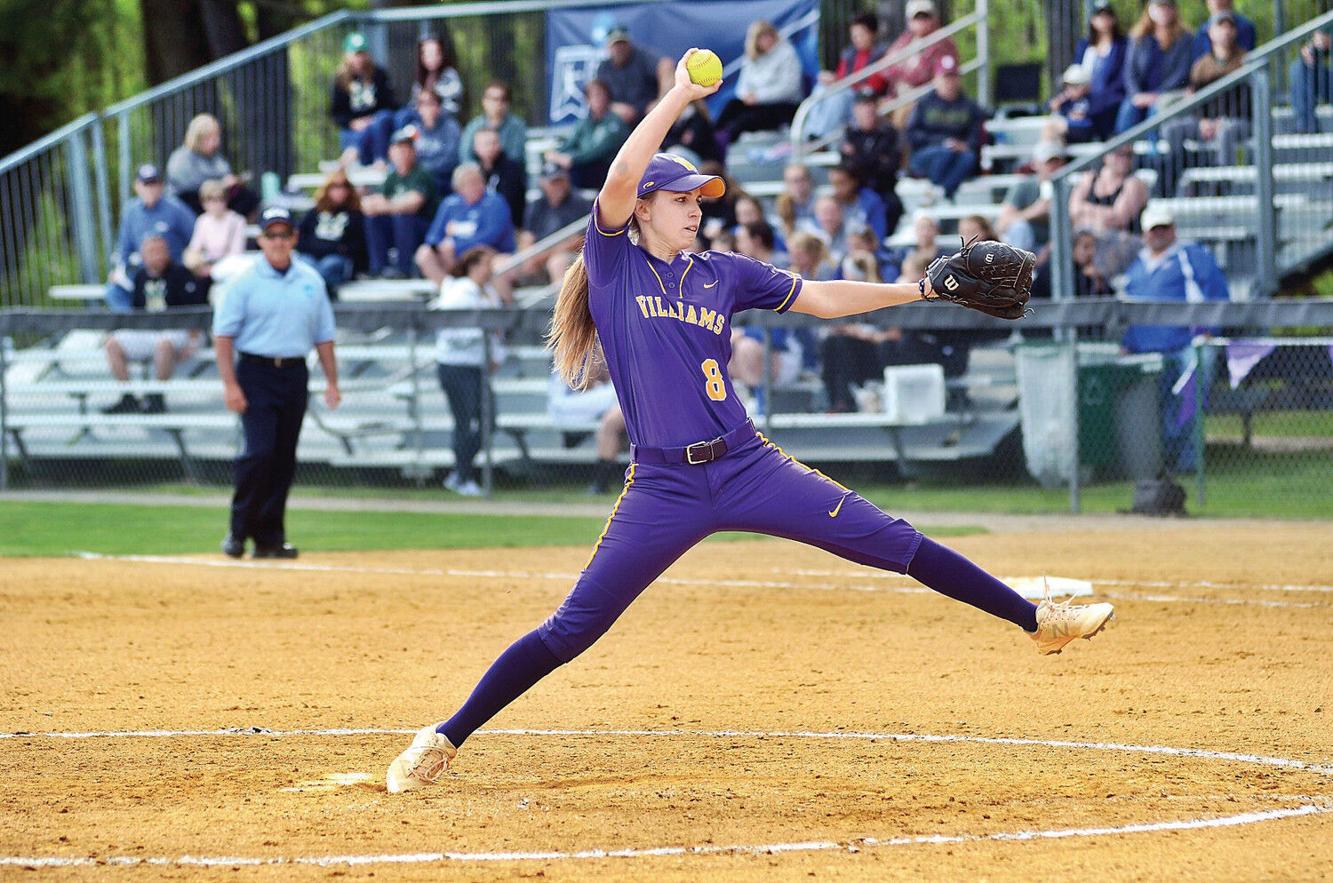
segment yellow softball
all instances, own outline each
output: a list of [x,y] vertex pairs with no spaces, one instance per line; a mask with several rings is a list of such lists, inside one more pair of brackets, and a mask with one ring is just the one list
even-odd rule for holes
[[723,68],[720,58],[712,50],[702,49],[692,54],[687,61],[686,65],[691,81],[698,85],[706,87],[711,86],[716,83],[722,78]]

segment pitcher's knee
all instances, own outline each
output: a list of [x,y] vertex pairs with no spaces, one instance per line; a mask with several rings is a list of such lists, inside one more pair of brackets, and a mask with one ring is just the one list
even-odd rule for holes
[[538,635],[551,652],[563,663],[569,663],[588,649],[608,630],[615,620],[615,615],[599,615],[598,611],[585,609],[575,613],[562,607],[538,628]]

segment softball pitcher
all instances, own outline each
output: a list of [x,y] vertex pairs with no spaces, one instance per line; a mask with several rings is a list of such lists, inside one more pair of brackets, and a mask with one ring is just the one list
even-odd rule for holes
[[906,522],[886,514],[853,491],[793,459],[755,430],[727,375],[732,315],[747,309],[791,310],[830,319],[915,301],[930,293],[929,280],[904,284],[810,281],[735,253],[687,252],[699,231],[701,199],[721,197],[726,185],[675,156],[653,153],[686,105],[717,90],[691,83],[686,64],[692,49],[677,64],[674,87],[639,124],[620,150],[592,210],[582,254],[564,277],[549,335],[557,367],[574,387],[587,381],[599,342],[626,420],[632,455],[622,491],[587,564],[567,598],[548,620],[510,646],[491,666],[462,707],[449,720],[423,728],[389,767],[386,786],[392,794],[436,782],[469,735],[550,672],[588,649],[656,577],[693,545],[716,531],[750,531],[799,540],[859,563],[909,575],[931,588],[1027,630],[1040,653],[1056,653],[1071,640],[1096,634],[1113,615],[1112,605],[1033,604],[958,554],[930,540]]

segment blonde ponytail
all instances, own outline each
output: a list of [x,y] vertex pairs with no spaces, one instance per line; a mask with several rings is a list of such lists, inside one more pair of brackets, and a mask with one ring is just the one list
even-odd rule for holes
[[547,347],[553,351],[555,367],[569,386],[579,390],[587,389],[593,377],[593,369],[597,348],[597,333],[589,307],[589,283],[583,256],[581,252],[565,272],[546,337]]

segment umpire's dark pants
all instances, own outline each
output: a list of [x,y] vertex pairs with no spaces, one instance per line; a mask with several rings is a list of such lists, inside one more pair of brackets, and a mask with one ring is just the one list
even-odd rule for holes
[[277,547],[285,541],[284,515],[288,494],[295,472],[297,444],[308,400],[308,371],[304,360],[298,359],[279,367],[270,362],[257,362],[242,356],[236,367],[237,380],[247,400],[247,408],[241,419],[245,438],[244,450],[234,463],[235,490],[231,511],[231,534],[237,540],[253,539],[257,547]]

